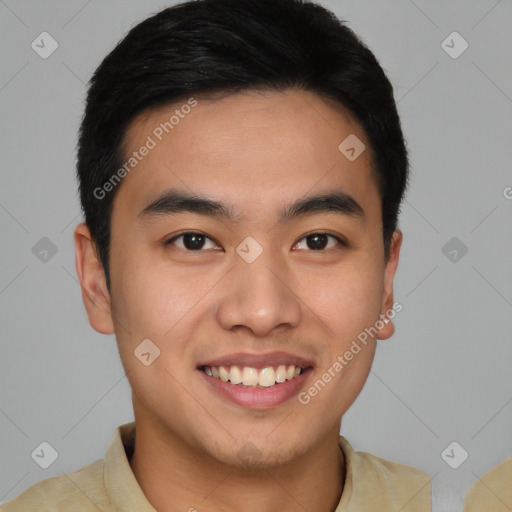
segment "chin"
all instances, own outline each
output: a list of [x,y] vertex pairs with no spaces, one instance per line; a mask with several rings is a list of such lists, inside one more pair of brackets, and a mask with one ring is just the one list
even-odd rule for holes
[[[242,440],[224,447],[216,447],[217,450],[212,451],[210,446],[208,453],[214,458],[223,464],[242,470],[256,470],[269,469],[282,466],[292,462],[306,451],[306,447],[299,443],[292,445],[289,439],[287,443],[284,443],[279,440],[272,442],[264,437],[260,439],[254,439]],[[233,449],[236,444],[235,451]]]

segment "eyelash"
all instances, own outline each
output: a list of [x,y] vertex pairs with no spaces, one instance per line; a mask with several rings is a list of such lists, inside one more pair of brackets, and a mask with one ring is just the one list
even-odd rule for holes
[[[186,235],[198,235],[203,237],[213,242],[218,245],[216,241],[211,238],[203,233],[199,232],[192,231],[189,231],[176,235],[164,242],[165,247],[172,245],[173,242],[182,237]],[[348,247],[348,243],[343,239],[337,236],[333,235],[329,233],[321,232],[313,232],[304,236],[293,244],[295,245],[311,236],[316,235],[325,235],[336,240],[342,248],[344,247]],[[184,248],[186,249],[177,248],[180,250],[187,252],[206,252],[202,249],[197,250],[195,251]],[[326,252],[332,250],[336,248],[329,248],[331,249],[310,250],[308,251],[315,252]]]

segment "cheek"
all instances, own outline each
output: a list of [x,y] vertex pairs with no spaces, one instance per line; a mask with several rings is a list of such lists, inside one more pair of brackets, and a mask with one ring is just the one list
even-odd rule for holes
[[315,276],[312,272],[304,282],[302,294],[306,297],[305,302],[330,330],[330,335],[334,337],[341,343],[354,336],[376,321],[380,312],[383,289],[383,276],[382,269],[373,261],[360,261],[356,262],[355,258],[352,264],[341,265],[330,272],[317,272]]
[[[212,289],[217,279],[200,271],[164,268],[161,272],[157,270],[154,274],[149,276],[148,280],[151,284],[151,309],[149,313],[153,327],[158,334],[165,338],[171,337],[175,333],[198,326],[198,317],[205,314],[204,309],[209,294],[214,293]],[[188,326],[191,321],[193,326]]]
[[171,270],[168,266],[156,265],[141,265],[140,263],[125,272],[123,283],[119,288],[121,300],[119,314],[121,318],[130,324],[131,342],[123,338],[124,351],[133,351],[136,345],[146,338],[151,339],[161,351],[160,362],[186,358],[195,331],[206,316],[212,315],[212,308],[207,308],[209,295],[213,285],[218,278],[209,277],[200,272],[176,268]]
[[[176,379],[180,382],[185,382],[185,376],[188,369],[184,364],[176,364],[176,361],[188,361],[187,344],[190,340],[188,334],[193,330],[191,310],[197,299],[194,294],[188,294],[179,286],[173,286],[172,280],[167,281],[161,278],[162,274],[154,270],[150,272],[140,264],[136,272],[127,272],[122,283],[118,289],[120,300],[118,304],[118,314],[121,321],[129,326],[129,334],[123,329],[117,329],[116,335],[121,359],[134,392],[145,405],[154,409],[160,407],[159,401],[165,396],[169,404],[175,404],[175,397],[168,395],[167,391],[176,388]],[[146,365],[143,360],[145,353],[149,353],[150,364]]]

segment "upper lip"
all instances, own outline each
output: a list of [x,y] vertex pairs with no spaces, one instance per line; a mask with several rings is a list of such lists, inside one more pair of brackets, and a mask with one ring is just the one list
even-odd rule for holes
[[313,366],[313,362],[305,358],[292,354],[280,351],[261,354],[247,353],[234,353],[203,361],[198,364],[198,367],[207,366],[214,367],[235,365],[241,367],[248,366],[246,367],[262,368],[266,366],[293,365],[299,367],[307,368]]

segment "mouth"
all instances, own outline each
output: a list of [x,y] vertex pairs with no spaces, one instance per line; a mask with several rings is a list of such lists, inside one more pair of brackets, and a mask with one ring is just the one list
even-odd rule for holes
[[298,377],[305,372],[305,368],[300,366],[290,365],[266,366],[260,369],[249,366],[240,367],[236,365],[226,366],[214,366],[204,365],[198,368],[207,375],[225,382],[244,387],[259,388],[268,388],[280,384]]
[[281,404],[298,394],[313,370],[313,362],[283,352],[262,355],[248,354],[235,354],[214,360],[201,362],[196,368],[204,380],[216,394],[246,408],[259,409],[271,408]]

